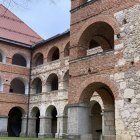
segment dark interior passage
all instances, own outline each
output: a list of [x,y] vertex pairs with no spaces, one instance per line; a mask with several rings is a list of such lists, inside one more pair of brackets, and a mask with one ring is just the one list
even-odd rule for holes
[[19,137],[20,135],[21,130],[21,126],[22,118],[21,120],[22,115],[21,110],[20,112],[20,108],[19,110],[16,106],[15,108],[11,109],[8,116],[9,116],[8,121],[8,136],[11,137]]

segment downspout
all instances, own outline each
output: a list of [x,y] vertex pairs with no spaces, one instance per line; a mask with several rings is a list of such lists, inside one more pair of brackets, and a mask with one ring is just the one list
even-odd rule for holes
[[32,58],[33,50],[33,46],[30,47],[31,50],[30,57],[31,55],[30,64],[29,79],[29,84],[28,97],[27,109],[27,113],[26,126],[26,137],[28,137],[28,132],[29,126],[28,128],[29,122],[29,113],[30,103],[30,99],[31,85],[31,78],[32,64]]

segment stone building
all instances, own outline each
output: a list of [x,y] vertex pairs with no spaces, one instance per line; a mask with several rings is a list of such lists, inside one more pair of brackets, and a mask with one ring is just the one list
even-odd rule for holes
[[69,31],[60,34],[46,40],[42,39],[9,11],[0,17],[0,79],[0,135],[17,136],[53,137],[64,138],[74,140],[140,140],[140,52],[140,0],[71,0],[71,26]]

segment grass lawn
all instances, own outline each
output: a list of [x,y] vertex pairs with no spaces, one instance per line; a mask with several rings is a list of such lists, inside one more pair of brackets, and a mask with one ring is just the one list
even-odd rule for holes
[[61,139],[46,138],[42,139],[36,138],[23,138],[15,137],[17,138],[13,137],[0,137],[0,140],[63,140]]

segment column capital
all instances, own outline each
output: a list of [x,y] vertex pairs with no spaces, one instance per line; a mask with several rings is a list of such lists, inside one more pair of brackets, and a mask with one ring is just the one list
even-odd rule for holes
[[68,108],[76,107],[89,108],[89,104],[81,103],[78,103],[74,104],[70,104],[69,103]]

